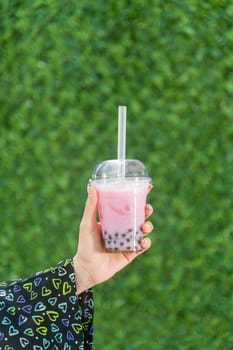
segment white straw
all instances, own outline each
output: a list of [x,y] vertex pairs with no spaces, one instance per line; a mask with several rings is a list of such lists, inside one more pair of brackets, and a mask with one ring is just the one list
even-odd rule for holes
[[127,107],[125,106],[119,106],[118,109],[118,154],[117,158],[120,159],[125,159],[126,157],[126,111]]
[[123,178],[125,177],[125,168],[126,148],[126,106],[119,106],[118,109],[118,156],[117,154],[118,160],[118,177]]

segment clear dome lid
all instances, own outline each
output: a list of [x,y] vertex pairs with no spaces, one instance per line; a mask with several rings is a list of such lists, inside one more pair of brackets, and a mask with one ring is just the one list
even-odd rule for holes
[[112,160],[108,160],[104,161],[101,163],[97,164],[97,165],[94,170],[92,176],[92,180],[97,180],[121,178],[148,178],[148,174],[147,170],[145,166],[141,161],[134,159],[128,159],[122,160],[114,159]]

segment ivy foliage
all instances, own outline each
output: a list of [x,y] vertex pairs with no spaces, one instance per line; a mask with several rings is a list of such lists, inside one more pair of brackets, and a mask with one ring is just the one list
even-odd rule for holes
[[86,196],[86,185],[97,162],[116,157],[117,129],[117,105],[128,105],[127,136],[127,157],[141,159],[147,166],[155,186],[147,200],[153,204],[155,211],[152,219],[155,229],[152,235],[153,244],[151,249],[110,281],[96,288],[96,347],[105,349],[202,350],[232,349],[233,299],[233,212],[233,107],[232,103],[233,85],[232,67],[233,57],[233,6],[230,0],[149,1],[107,0],[86,1],[40,0],[0,0],[0,7],[0,195],[0,272],[1,280],[25,276],[74,254],[77,242],[77,232]]

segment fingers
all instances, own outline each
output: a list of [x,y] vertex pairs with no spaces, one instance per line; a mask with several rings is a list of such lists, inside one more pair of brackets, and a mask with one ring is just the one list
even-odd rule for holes
[[88,190],[88,195],[85,206],[83,215],[80,225],[81,227],[82,225],[91,230],[96,228],[96,220],[97,208],[97,204],[98,198],[96,189],[92,186],[88,186],[87,192]]
[[143,250],[142,252],[146,251],[145,250],[149,249],[151,245],[151,241],[150,238],[146,237],[147,238],[142,239],[141,244],[141,246]]
[[128,264],[129,263],[133,260],[138,256],[142,254],[146,251],[151,247],[151,242],[150,238],[146,237],[147,238],[142,239],[142,241],[140,242],[142,250],[140,250],[136,252],[125,252],[124,255],[127,260]]
[[[137,256],[143,253],[148,250],[151,246],[151,239],[148,237],[146,237],[142,239],[140,243],[141,245],[142,250],[137,252],[136,255]],[[145,234],[149,234],[153,229],[153,224],[149,221],[147,221],[143,224],[142,229],[144,233]]]
[[150,221],[146,221],[142,226],[142,230],[144,234],[149,234],[153,229],[153,225]]
[[153,185],[151,184],[149,184],[147,193],[148,195],[153,188]]

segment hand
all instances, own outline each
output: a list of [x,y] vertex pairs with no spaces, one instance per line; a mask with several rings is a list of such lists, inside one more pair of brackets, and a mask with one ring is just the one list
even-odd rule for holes
[[[151,240],[147,237],[141,240],[141,244],[142,250],[134,252],[124,252],[114,253],[106,251],[102,238],[101,228],[101,224],[96,221],[98,195],[96,189],[92,186],[88,186],[88,196],[85,207],[83,216],[80,224],[79,239],[77,252],[73,259],[74,263],[74,268],[76,276],[77,286],[77,291],[79,294],[88,289],[111,278],[114,274],[123,268],[139,255],[151,247]],[[143,225],[142,231],[143,229],[144,234],[148,234],[153,230],[153,226],[150,221],[146,221]],[[147,204],[145,211],[146,218],[152,214],[153,210],[151,206]],[[150,192],[152,186],[149,189]]]

